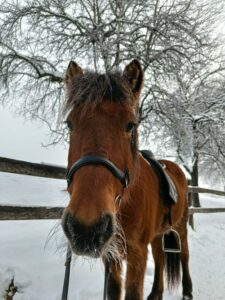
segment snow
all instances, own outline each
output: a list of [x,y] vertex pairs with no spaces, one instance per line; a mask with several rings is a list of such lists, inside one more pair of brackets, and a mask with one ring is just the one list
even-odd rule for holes
[[[64,276],[64,266],[67,244],[62,232],[59,220],[35,220],[31,221],[0,221],[0,299],[3,299],[4,292],[13,278],[19,292],[14,296],[14,300],[60,300]],[[225,241],[224,237],[225,227],[225,214],[195,214],[195,231],[189,230],[190,258],[190,266],[193,282],[195,300],[221,300],[225,298]],[[56,180],[4,173],[0,173],[0,203],[15,205],[29,205],[66,206],[68,197],[65,191],[66,182],[62,180]],[[102,300],[104,275],[104,269],[100,260],[93,260],[73,257],[70,281],[69,299],[78,300]],[[153,282],[154,267],[151,255],[149,256],[145,279],[145,300],[149,293]],[[220,207],[225,206],[225,199],[221,197],[204,196],[201,200],[203,207]],[[164,300],[176,300],[181,299],[181,286],[171,294],[165,289]]]

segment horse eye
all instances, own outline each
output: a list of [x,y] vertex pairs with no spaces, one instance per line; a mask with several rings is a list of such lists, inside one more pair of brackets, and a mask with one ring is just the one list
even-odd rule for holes
[[126,132],[131,133],[135,128],[136,124],[132,122],[129,122],[126,127]]
[[72,131],[74,129],[74,125],[73,125],[72,121],[69,120],[65,121],[65,122],[69,130]]

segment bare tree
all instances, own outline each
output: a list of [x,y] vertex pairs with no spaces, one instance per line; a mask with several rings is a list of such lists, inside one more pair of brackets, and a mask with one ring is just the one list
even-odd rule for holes
[[[171,154],[175,152],[175,156],[191,176],[191,185],[198,186],[199,180],[199,170],[205,172],[210,170],[212,176],[219,178],[225,177],[225,133],[224,129],[225,121],[225,67],[221,66],[212,66],[208,70],[200,68],[197,73],[190,73],[184,72],[184,69],[174,73],[174,79],[173,86],[169,91],[165,91],[163,95],[154,102],[154,112],[152,120],[147,120],[145,130],[149,131],[154,122],[158,131],[158,137],[161,141],[160,147],[162,155],[167,153],[168,147]],[[200,206],[198,194],[193,194],[193,206]],[[153,134],[156,135],[156,130],[153,130]]]
[[190,0],[175,0],[171,1],[153,0],[130,0],[126,1],[114,0],[78,0],[74,1],[68,0],[27,0],[23,1],[7,0],[1,1],[0,10],[0,82],[2,89],[2,99],[8,99],[8,94],[19,95],[22,99],[21,111],[25,112],[32,116],[56,116],[64,97],[63,88],[63,72],[70,59],[82,60],[83,64],[99,71],[115,69],[122,63],[135,57],[140,60],[146,73],[146,86],[140,110],[142,120],[148,115],[152,108],[149,100],[155,96],[155,88],[161,89],[169,81],[171,70],[187,62],[192,66],[198,63],[198,59],[202,58],[208,50],[211,41],[208,34],[215,19],[221,10],[220,1],[216,1],[212,6],[211,0],[202,2]]

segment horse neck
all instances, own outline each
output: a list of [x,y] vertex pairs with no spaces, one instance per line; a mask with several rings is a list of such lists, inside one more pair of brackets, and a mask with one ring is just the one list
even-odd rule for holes
[[132,220],[132,224],[138,224],[142,218],[143,224],[148,224],[147,235],[148,236],[147,241],[151,240],[155,235],[156,231],[159,229],[161,217],[163,216],[165,208],[162,204],[159,197],[158,186],[158,181],[156,175],[147,161],[139,154],[138,159],[137,165],[138,165],[133,181],[127,191],[126,196],[123,207],[123,211],[124,215],[129,215],[129,219]]

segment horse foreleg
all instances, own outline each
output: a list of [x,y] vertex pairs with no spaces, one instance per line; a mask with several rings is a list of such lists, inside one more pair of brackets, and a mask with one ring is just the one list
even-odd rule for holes
[[142,300],[143,298],[143,290],[144,276],[146,267],[147,255],[147,245],[141,244],[137,244],[139,245],[128,245],[127,250],[127,264],[126,285],[126,291],[125,300]]
[[107,296],[107,300],[120,300],[121,298],[122,281],[121,276],[121,266],[115,262],[112,262],[110,266],[110,268],[108,276],[109,276],[108,279]]
[[147,299],[148,300],[160,300],[164,298],[162,298],[164,286],[163,278],[164,264],[164,253],[162,250],[162,238],[160,235],[153,240],[151,244],[152,248],[152,252],[154,260],[155,265],[154,280],[152,290],[150,294]]

